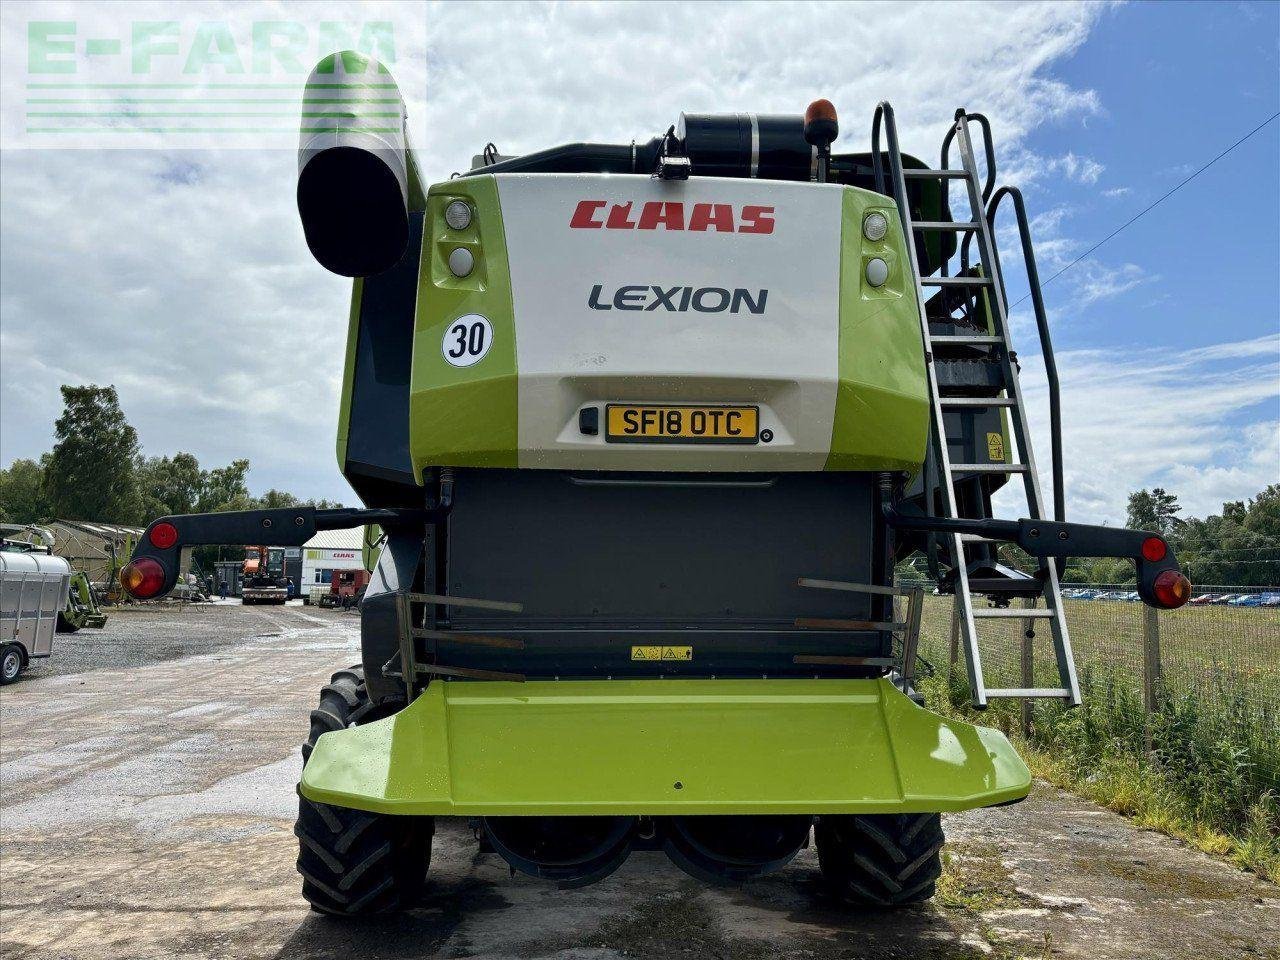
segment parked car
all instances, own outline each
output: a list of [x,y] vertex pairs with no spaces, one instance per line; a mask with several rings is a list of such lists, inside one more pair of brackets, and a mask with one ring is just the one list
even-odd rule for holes
[[1267,607],[1280,607],[1280,594],[1267,594],[1263,601],[1262,606]]
[[1212,603],[1216,600],[1216,594],[1206,593],[1192,598],[1188,601],[1188,605],[1206,605]]
[[1224,594],[1218,596],[1210,602],[1215,605],[1220,605],[1227,604],[1241,596],[1240,594]]
[[1252,607],[1261,606],[1263,601],[1263,596],[1260,594],[1243,594],[1231,601],[1229,605],[1243,607]]

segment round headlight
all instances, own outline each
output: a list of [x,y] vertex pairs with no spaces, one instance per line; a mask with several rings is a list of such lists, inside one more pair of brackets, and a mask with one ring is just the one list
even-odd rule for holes
[[447,224],[451,229],[459,231],[466,229],[471,224],[472,218],[472,209],[465,201],[455,200],[446,207],[444,217]]
[[877,242],[883,240],[887,234],[888,226],[887,218],[880,212],[871,212],[864,218],[863,229],[866,239]]
[[869,284],[874,287],[878,287],[884,284],[888,277],[889,271],[887,263],[883,259],[877,258],[873,258],[867,262],[865,270],[866,279]]
[[470,250],[464,247],[458,247],[451,251],[448,257],[448,267],[454,275],[460,278],[468,276],[472,271],[474,264],[474,257]]

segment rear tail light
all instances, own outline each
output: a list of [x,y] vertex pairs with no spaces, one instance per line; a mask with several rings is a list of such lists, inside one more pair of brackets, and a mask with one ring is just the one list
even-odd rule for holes
[[1183,605],[1190,597],[1192,590],[1191,584],[1186,576],[1175,570],[1165,570],[1156,576],[1153,586],[1155,596],[1161,607],[1168,609],[1174,609]]
[[120,581],[123,588],[131,596],[137,599],[149,599],[159,594],[164,586],[166,575],[164,567],[157,560],[147,557],[142,557],[129,563],[121,570]]
[[1142,545],[1141,550],[1143,558],[1150,562],[1158,562],[1164,559],[1167,554],[1167,546],[1164,540],[1159,537],[1152,536],[1145,539]]
[[178,531],[174,525],[165,520],[154,525],[147,534],[152,545],[160,550],[168,549],[175,545],[178,539]]

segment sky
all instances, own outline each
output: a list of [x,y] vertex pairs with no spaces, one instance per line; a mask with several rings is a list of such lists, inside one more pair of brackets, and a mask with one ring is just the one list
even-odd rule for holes
[[[1187,514],[1203,516],[1280,480],[1280,127],[1275,120],[1094,252],[1088,249],[1280,109],[1280,3],[741,5],[451,5],[288,3],[6,3],[0,17],[0,465],[48,450],[62,383],[113,383],[148,456],[189,451],[207,468],[248,456],[252,492],[280,487],[301,496],[355,502],[333,458],[349,286],[314,263],[305,246],[293,203],[296,135],[286,132],[199,144],[167,134],[75,140],[30,134],[30,22],[76,22],[76,38],[130,33],[128,23],[182,14],[180,48],[206,24],[222,24],[243,46],[257,22],[287,20],[301,24],[311,61],[328,51],[316,23],[353,16],[394,23],[394,73],[410,107],[410,134],[429,180],[444,179],[492,140],[506,156],[571,141],[647,141],[687,112],[799,113],[816,96],[831,98],[842,117],[838,150],[866,150],[875,102],[893,101],[905,150],[934,162],[947,123],[958,105],[988,115],[994,124],[1000,179],[1025,191],[1042,280],[1068,268],[1043,288],[1062,386],[1068,519],[1122,523],[1129,491],[1160,485],[1178,494]],[[1043,370],[1028,302],[1013,309],[1013,329],[1048,498],[1048,439]],[[1004,211],[998,227],[1012,303],[1026,293]],[[295,99],[304,78],[286,72],[271,75]],[[198,65],[201,80],[216,77],[226,62]]]

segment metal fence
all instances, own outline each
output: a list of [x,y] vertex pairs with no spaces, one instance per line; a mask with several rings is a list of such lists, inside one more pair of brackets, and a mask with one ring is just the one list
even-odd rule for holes
[[[1175,611],[1156,611],[1140,603],[1100,599],[1064,599],[1067,621],[1086,704],[1114,709],[1117,698],[1146,719],[1148,749],[1152,731],[1175,721],[1191,728],[1198,741],[1238,758],[1260,790],[1280,791],[1280,615],[1280,607],[1247,607],[1223,605],[1186,606]],[[991,686],[1058,686],[1049,631],[1041,625],[1030,638],[1026,633],[1042,620],[983,620],[979,640],[985,678]],[[953,597],[932,595],[928,584],[920,637],[920,654],[938,669],[964,672],[964,656],[953,621]],[[1042,705],[1027,703],[1021,709],[1021,725],[1028,734]]]

